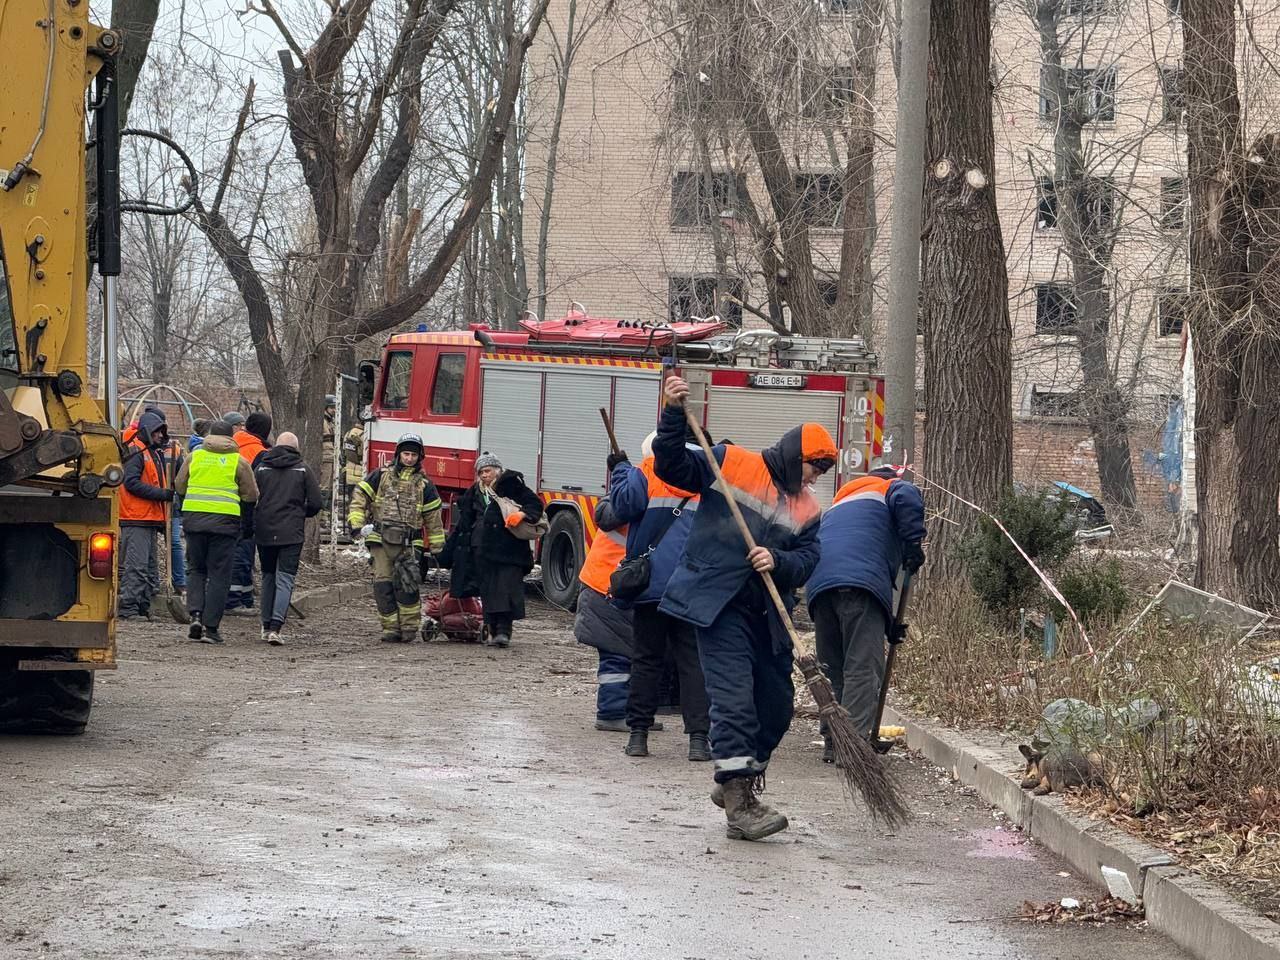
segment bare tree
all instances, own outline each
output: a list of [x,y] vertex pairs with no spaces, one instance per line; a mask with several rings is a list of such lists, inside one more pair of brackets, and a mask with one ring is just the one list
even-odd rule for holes
[[[314,248],[301,253],[316,263],[304,301],[305,338],[296,379],[290,372],[278,310],[262,272],[243,236],[232,227],[225,206],[228,189],[236,175],[250,180],[259,171],[244,170],[239,152],[253,113],[255,90],[251,82],[211,199],[196,198],[198,221],[240,290],[263,379],[277,415],[293,414],[303,423],[303,445],[310,461],[320,456],[322,398],[332,380],[336,349],[409,322],[440,290],[473,229],[486,210],[520,92],[525,54],[545,13],[547,0],[540,0],[521,24],[514,0],[502,0],[498,18],[509,57],[500,65],[483,135],[468,146],[476,159],[473,171],[445,208],[454,212],[433,250],[408,282],[389,287],[396,296],[369,303],[364,295],[386,237],[384,227],[388,206],[433,116],[424,110],[424,86],[427,62],[444,31],[469,29],[463,17],[455,15],[456,0],[408,0],[398,6],[394,40],[378,71],[369,70],[357,44],[369,38],[374,0],[353,0],[331,7],[311,44],[304,48],[282,13],[267,0],[256,10],[273,21],[288,47],[279,54],[288,137],[305,185],[315,237]],[[405,251],[412,238],[403,233],[391,246]],[[419,221],[410,213],[402,231]],[[386,148],[373,151],[382,134]]]
[[1280,456],[1280,296],[1280,135],[1267,133],[1246,150],[1237,69],[1237,29],[1233,0],[1190,0],[1183,4],[1191,211],[1191,292],[1188,315],[1194,350],[1196,386],[1196,477],[1199,549],[1197,579],[1201,587],[1256,606],[1274,606],[1280,599]]
[[[991,25],[989,0],[932,0],[931,21],[923,285],[926,424],[924,462],[929,479],[974,502],[989,504],[997,501],[1012,483],[1011,334],[1005,256],[994,188],[994,149],[990,71]],[[947,577],[961,573],[954,545],[977,521],[970,511],[954,511],[955,523],[940,523],[931,530],[932,566]]]
[[[836,17],[822,4],[792,3],[766,8],[739,0],[708,0],[677,4],[662,16],[674,66],[666,139],[673,154],[686,156],[690,174],[683,181],[712,233],[720,282],[759,271],[766,303],[745,308],[783,330],[785,307],[793,330],[812,335],[861,334],[871,340],[871,251],[875,240],[874,109],[877,56],[885,20],[883,3],[873,0],[842,6]],[[734,257],[722,233],[721,219],[744,221],[753,241],[744,258]],[[833,263],[815,248],[814,235],[819,228],[839,232],[840,246]]]
[[[1071,70],[1063,63],[1063,20],[1069,8],[1065,0],[1029,0],[1028,11],[1039,33],[1042,59],[1042,90],[1054,128],[1051,195],[1056,211],[1056,220],[1071,267],[1075,329],[1082,379],[1078,394],[1094,443],[1102,494],[1109,502],[1131,512],[1138,507],[1130,450],[1128,423],[1131,405],[1118,384],[1109,349],[1111,305],[1106,276],[1116,238],[1116,220],[1111,181],[1089,175],[1084,140],[1084,127],[1107,109],[1114,111],[1114,90],[1101,89],[1097,82],[1073,82]],[[1077,35],[1074,39],[1083,46],[1084,39]]]

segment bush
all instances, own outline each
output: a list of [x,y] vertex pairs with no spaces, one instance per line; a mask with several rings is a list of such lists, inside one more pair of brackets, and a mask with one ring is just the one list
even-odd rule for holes
[[[1124,614],[1129,605],[1130,597],[1124,582],[1123,570],[1115,558],[1099,559],[1072,561],[1055,580],[1060,591],[1087,627],[1116,621]],[[1061,605],[1055,603],[1055,615],[1059,622],[1065,622],[1068,615]]]
[[[983,516],[978,529],[961,548],[970,572],[970,579],[975,592],[990,611],[1012,622],[1019,608],[1041,595],[1041,583],[1036,573],[992,520]],[[1071,554],[1075,546],[1071,507],[1065,498],[1050,499],[1037,492],[1008,494],[1001,502],[995,512],[1012,537],[1041,568],[1050,573]]]

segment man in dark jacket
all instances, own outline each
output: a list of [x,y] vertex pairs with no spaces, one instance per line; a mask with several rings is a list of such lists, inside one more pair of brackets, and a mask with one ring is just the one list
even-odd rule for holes
[[[806,597],[816,631],[816,653],[840,703],[847,709],[857,731],[871,735],[885,663],[885,640],[892,613],[893,584],[900,566],[913,573],[923,564],[924,506],[919,489],[904,479],[892,468],[883,467],[843,485],[820,524],[821,558],[806,586]],[[831,741],[827,737],[823,757],[825,762],[835,762]]]
[[[728,489],[721,489],[703,452],[687,447],[684,403],[690,388],[682,378],[670,377],[663,388],[666,401],[654,447],[656,476],[670,485],[702,496],[682,559],[669,579],[659,611],[694,624],[710,705],[712,751],[715,763],[713,802],[725,808],[729,838],[757,840],[787,828],[787,818],[758,800],[752,788],[788,728],[793,714],[792,651],[789,638],[759,575],[769,571],[788,608],[795,603],[794,591],[806,582],[818,560],[818,503],[807,488],[833,466],[838,452],[826,428],[810,422],[789,430],[776,445],[758,454],[734,445],[712,448]],[[757,545],[749,551],[730,513],[726,494],[734,497]]]
[[124,620],[137,615],[149,617],[151,600],[159,588],[156,539],[165,527],[165,516],[174,495],[167,481],[164,451],[168,437],[163,417],[148,410],[142,414],[131,440],[127,442],[123,486],[119,496],[122,556],[120,562],[119,614]]
[[305,520],[319,513],[323,505],[322,493],[314,475],[303,461],[298,449],[298,438],[287,431],[279,436],[275,445],[260,456],[254,472],[259,494],[253,513],[252,525],[262,570],[262,637],[269,645],[282,646],[281,631],[285,622],[298,571],[305,534]]
[[230,582],[234,552],[242,531],[242,523],[257,497],[253,471],[240,455],[229,424],[219,420],[211,425],[202,445],[194,450],[184,463],[175,480],[175,489],[182,498],[187,550],[188,609],[193,617],[188,637],[196,642],[222,643],[219,630]]

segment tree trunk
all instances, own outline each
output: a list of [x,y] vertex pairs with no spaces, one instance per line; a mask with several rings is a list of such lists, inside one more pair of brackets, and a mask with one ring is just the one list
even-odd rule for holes
[[[926,403],[925,476],[981,506],[990,507],[1009,489],[1012,477],[1011,338],[1005,261],[993,179],[994,151],[989,72],[991,36],[989,0],[932,0],[928,102],[928,168],[926,180],[923,290]],[[937,523],[930,532],[932,569],[951,578],[962,572],[954,547],[975,526],[977,515],[938,493],[932,503],[956,523]]]
[[136,85],[151,42],[160,6],[159,0],[112,0],[110,27],[120,32],[123,40],[122,51],[117,61],[116,81],[118,85],[119,119],[120,127],[124,128]]
[[168,374],[169,337],[174,279],[171,273],[159,278],[159,282],[156,286],[151,307],[151,380],[157,384],[166,382]]
[[1280,151],[1273,136],[1245,151],[1236,68],[1236,21],[1233,0],[1200,0],[1183,5],[1191,220],[1191,292],[1187,316],[1194,345],[1196,388],[1195,435],[1199,551],[1196,580],[1199,587],[1254,606],[1273,607],[1280,601],[1280,530],[1277,503],[1280,487],[1280,320],[1276,311],[1280,298],[1280,228],[1274,211],[1280,202]]
[[1131,406],[1120,389],[1110,361],[1108,341],[1111,304],[1107,294],[1103,264],[1109,263],[1116,232],[1113,224],[1094,224],[1089,205],[1094,196],[1085,163],[1082,126],[1089,118],[1079,95],[1073,95],[1062,61],[1063,45],[1057,32],[1065,0],[1042,0],[1034,6],[1035,20],[1040,39],[1045,84],[1056,111],[1055,122],[1053,183],[1058,206],[1058,224],[1073,273],[1072,290],[1076,305],[1076,334],[1082,378],[1081,401],[1094,445],[1103,499],[1130,512],[1137,510],[1137,497],[1129,444],[1128,421]]

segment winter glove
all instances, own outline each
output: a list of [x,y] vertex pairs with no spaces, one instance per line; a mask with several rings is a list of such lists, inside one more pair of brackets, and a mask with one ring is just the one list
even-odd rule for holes
[[169,488],[165,488],[163,491],[164,495],[162,499],[165,502],[172,502],[174,499],[175,493],[173,489]]
[[909,573],[914,574],[924,565],[925,559],[925,555],[921,543],[917,541],[907,544],[904,549],[902,565]]
[[607,469],[611,473],[620,463],[629,463],[628,454],[624,451],[617,451],[619,452],[609,454],[606,460]]
[[523,512],[517,511],[509,515],[505,520],[505,525],[507,529],[513,529],[520,525],[526,519]]
[[360,530],[358,535],[362,538],[366,538],[374,532],[374,526],[371,524],[366,524]]

